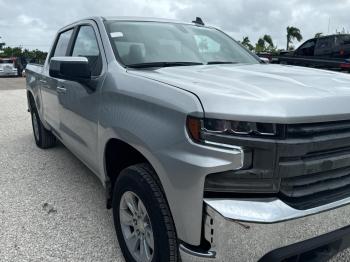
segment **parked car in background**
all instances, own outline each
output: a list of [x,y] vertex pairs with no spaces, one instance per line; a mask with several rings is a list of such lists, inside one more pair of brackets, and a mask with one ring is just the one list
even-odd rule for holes
[[286,64],[319,68],[331,69],[336,70],[350,70],[350,34],[335,34],[337,35],[332,35],[315,38],[308,40],[299,47],[294,51],[281,53],[278,57],[278,62],[282,64]]
[[15,65],[15,59],[11,58],[0,58],[0,76],[16,76],[18,75],[18,71]]
[[[324,261],[350,245],[350,75],[322,70],[264,63],[222,31],[200,23],[189,23],[164,19],[117,17],[110,18],[94,17],[73,23],[59,30],[44,65],[28,65],[26,69],[28,108],[31,114],[34,139],[39,148],[50,148],[59,140],[87,165],[99,178],[106,189],[106,206],[112,208],[115,227],[121,249],[127,262],[151,262],[202,261]],[[344,219],[334,220],[339,215]]]

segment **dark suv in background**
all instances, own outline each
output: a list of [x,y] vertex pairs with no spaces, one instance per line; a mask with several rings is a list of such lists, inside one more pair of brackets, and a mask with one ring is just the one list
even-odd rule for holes
[[338,34],[334,35],[326,36],[308,40],[299,47],[295,51],[283,53],[279,56],[278,63],[295,65],[312,67],[333,69],[344,70],[350,70],[350,34]]

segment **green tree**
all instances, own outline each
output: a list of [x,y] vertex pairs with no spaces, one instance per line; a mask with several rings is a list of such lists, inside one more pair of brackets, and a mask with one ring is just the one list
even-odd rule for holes
[[[0,42],[0,52],[2,50],[5,45],[5,43],[3,42]],[[2,38],[0,35],[0,41],[1,41],[1,37]]]
[[21,47],[7,47],[3,48],[2,53],[0,53],[0,57],[19,57],[24,58],[32,62],[39,63],[44,63],[45,60],[47,55],[47,52],[44,52],[37,49],[33,50],[24,49]]
[[259,38],[259,39],[256,44],[255,49],[256,53],[262,52],[265,51],[266,47],[265,46],[265,40],[263,38]]
[[299,43],[303,38],[301,34],[300,29],[297,28],[292,26],[290,27],[288,26],[286,30],[287,30],[287,49],[285,50],[289,50],[289,46],[293,41],[295,38]]
[[272,52],[272,53],[276,52],[277,48],[275,47],[271,36],[265,34],[263,37],[259,38],[258,42],[256,43],[255,50],[257,53],[262,52]]
[[271,36],[270,35],[266,35],[266,33],[263,37],[263,39],[268,45],[267,49],[273,49],[274,47],[273,41]]
[[3,48],[3,51],[2,56],[5,57],[17,57],[22,55],[22,48],[20,47],[16,47],[12,48],[10,47],[7,47]]
[[243,38],[241,44],[251,51],[255,50],[254,49],[254,46],[252,45],[248,36],[244,37]]

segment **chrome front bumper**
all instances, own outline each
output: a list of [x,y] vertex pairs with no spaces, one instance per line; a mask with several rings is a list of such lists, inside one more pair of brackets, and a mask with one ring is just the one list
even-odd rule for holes
[[180,245],[180,253],[183,261],[257,261],[271,251],[303,241],[313,239],[317,237],[350,225],[350,197],[324,206],[307,210],[296,210],[278,199],[272,199],[256,200],[248,199],[244,200],[240,199],[223,200],[217,199],[205,199],[205,220],[204,233],[205,237],[211,244],[211,248],[209,252],[197,252]]

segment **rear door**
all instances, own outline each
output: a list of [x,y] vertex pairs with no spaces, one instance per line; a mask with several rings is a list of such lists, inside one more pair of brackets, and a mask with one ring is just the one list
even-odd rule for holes
[[[62,83],[64,80],[53,78],[49,76],[49,63],[44,66],[42,78],[40,79],[41,85],[41,90],[43,105],[43,111],[44,119],[46,122],[52,129],[55,134],[60,137],[59,128],[59,109],[58,94],[61,90]],[[73,28],[60,33],[57,37],[54,47],[51,53],[51,57],[65,56],[68,55],[68,50],[73,34]]]
[[321,58],[331,58],[332,56],[334,44],[334,36],[330,36],[328,37],[324,37],[318,38],[315,50],[315,56]]
[[60,132],[63,142],[82,160],[92,169],[96,171],[98,167],[97,162],[97,140],[99,101],[99,93],[103,80],[104,76],[103,72],[104,64],[106,64],[104,56],[102,56],[102,45],[96,25],[92,22],[86,22],[77,26],[69,56],[84,57],[88,59],[91,70],[93,80],[88,83],[81,83],[73,81],[65,81],[64,86],[64,92],[58,93],[59,106]]

